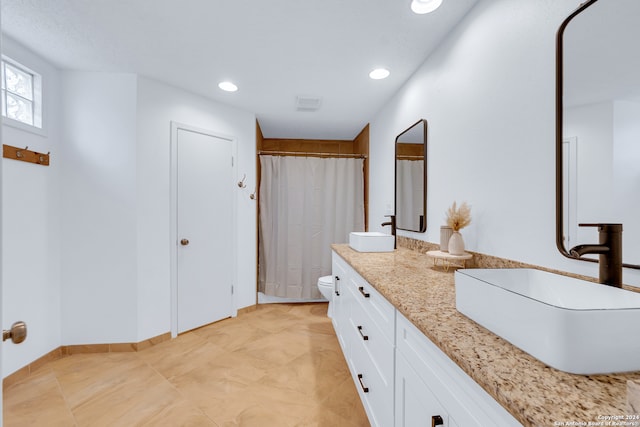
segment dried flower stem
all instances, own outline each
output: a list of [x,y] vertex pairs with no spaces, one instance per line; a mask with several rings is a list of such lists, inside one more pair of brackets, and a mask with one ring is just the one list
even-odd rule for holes
[[467,226],[471,223],[471,209],[469,205],[465,202],[462,203],[459,208],[457,208],[455,200],[453,204],[447,211],[447,225],[452,228],[456,232],[463,228]]

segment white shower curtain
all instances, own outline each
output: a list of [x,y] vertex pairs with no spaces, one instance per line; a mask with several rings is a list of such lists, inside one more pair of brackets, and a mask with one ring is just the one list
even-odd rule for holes
[[397,194],[396,223],[398,228],[414,230],[420,230],[420,219],[424,214],[423,210],[424,208],[423,194],[424,188],[424,160],[397,160],[396,165],[397,169],[397,173],[396,177],[397,181],[396,188]]
[[320,297],[316,284],[320,276],[331,274],[331,243],[346,243],[350,231],[364,231],[364,198],[363,159],[271,156],[261,155],[260,208],[259,290],[267,295],[294,299],[315,299]]

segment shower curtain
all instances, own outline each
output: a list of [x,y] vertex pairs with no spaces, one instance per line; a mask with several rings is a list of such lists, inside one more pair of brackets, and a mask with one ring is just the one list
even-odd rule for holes
[[396,223],[398,228],[413,230],[420,230],[420,217],[424,214],[423,210],[424,204],[423,200],[424,194],[424,160],[396,160],[397,171],[396,178],[397,203],[396,212]]
[[345,158],[291,157],[261,155],[260,213],[259,290],[267,295],[295,299],[316,299],[321,297],[316,285],[319,276],[331,274],[331,243],[346,243],[350,231],[364,231],[364,200],[363,159]]

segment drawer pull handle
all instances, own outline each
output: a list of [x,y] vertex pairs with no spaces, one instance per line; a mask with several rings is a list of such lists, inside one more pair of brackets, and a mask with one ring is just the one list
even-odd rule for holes
[[336,283],[335,284],[335,295],[340,296],[340,294],[338,284],[340,280],[339,276],[336,275],[335,278]]
[[441,426],[439,425],[444,425],[444,423],[443,418],[439,415],[434,415],[436,416],[432,416],[432,427]]
[[363,332],[363,327],[361,326],[357,326],[357,328],[363,340],[367,340],[369,339],[368,335],[364,335]]
[[364,291],[364,287],[360,286],[362,287],[358,287],[359,292],[366,298],[369,298],[370,296],[370,294],[369,293]]
[[362,374],[358,374],[357,376],[361,387],[364,393],[368,393],[369,392],[369,388],[364,385],[362,380],[363,376]]

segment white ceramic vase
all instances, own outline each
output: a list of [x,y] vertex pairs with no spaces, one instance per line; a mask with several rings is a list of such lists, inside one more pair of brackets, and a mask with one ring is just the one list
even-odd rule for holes
[[462,236],[459,231],[454,231],[451,236],[449,240],[448,246],[448,250],[451,255],[463,255],[465,252],[465,247],[464,242]]

